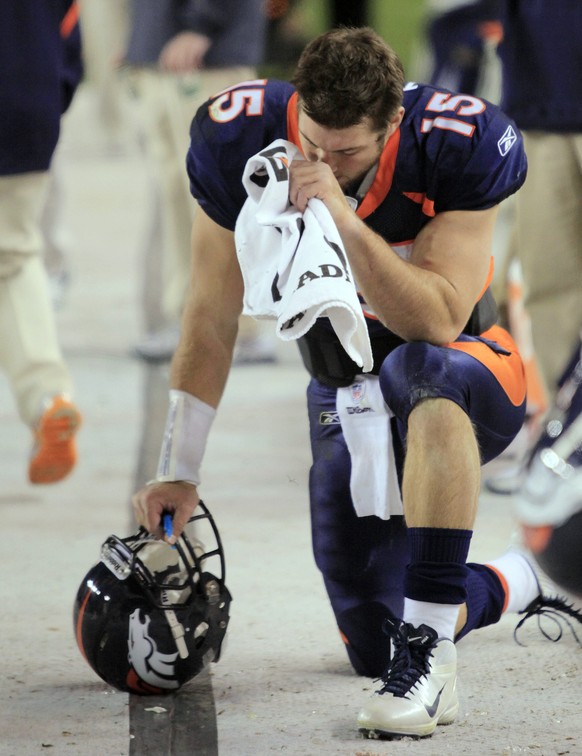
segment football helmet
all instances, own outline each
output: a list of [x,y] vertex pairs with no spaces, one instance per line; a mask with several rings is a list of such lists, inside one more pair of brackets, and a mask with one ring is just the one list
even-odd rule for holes
[[548,414],[541,434],[529,457],[524,481],[516,497],[516,510],[525,543],[535,557],[542,569],[555,584],[575,597],[582,597],[582,341],[577,347],[559,385],[554,403]]
[[74,603],[74,627],[79,648],[93,670],[107,683],[119,690],[144,695],[174,692],[201,672],[209,663],[218,661],[229,620],[230,593],[225,585],[225,562],[220,536],[210,513],[202,500],[174,547],[156,539],[143,528],[125,539],[112,535],[102,544],[100,560],[83,578]]

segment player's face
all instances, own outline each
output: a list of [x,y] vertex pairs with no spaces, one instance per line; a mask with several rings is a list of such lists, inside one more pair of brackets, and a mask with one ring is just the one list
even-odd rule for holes
[[373,130],[367,120],[346,129],[333,129],[321,126],[299,109],[298,124],[302,149],[306,158],[311,161],[321,161],[329,164],[340,186],[344,189],[354,182],[364,177],[370,168],[377,162],[386,142],[399,125],[402,119],[401,113],[390,123],[385,131]]

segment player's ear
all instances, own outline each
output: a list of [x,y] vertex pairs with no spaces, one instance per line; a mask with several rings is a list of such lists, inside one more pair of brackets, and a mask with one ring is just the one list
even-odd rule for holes
[[390,134],[397,130],[402,122],[404,116],[405,110],[403,106],[400,106],[393,117],[389,121],[389,130]]

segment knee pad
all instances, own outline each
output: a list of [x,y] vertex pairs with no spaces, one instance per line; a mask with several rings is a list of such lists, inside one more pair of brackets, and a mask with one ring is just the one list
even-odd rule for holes
[[384,399],[399,421],[406,425],[410,412],[421,399],[441,397],[451,399],[466,410],[466,403],[462,385],[459,385],[459,376],[452,376],[451,361],[457,356],[449,350],[423,342],[412,342],[400,346],[390,353],[384,361],[379,374],[379,382]]

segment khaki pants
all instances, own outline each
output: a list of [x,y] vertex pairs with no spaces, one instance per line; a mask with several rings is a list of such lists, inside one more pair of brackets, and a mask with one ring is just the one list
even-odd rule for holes
[[552,395],[555,391],[555,384],[571,355],[582,325],[582,134],[549,134],[537,132],[528,132],[523,135],[529,167],[526,182],[516,196],[515,248],[522,265],[525,285],[525,304],[531,318],[534,345],[543,376]]
[[42,244],[40,221],[49,182],[49,173],[42,172],[0,177],[0,368],[7,374],[22,420],[31,427],[37,418],[44,396],[70,392],[72,387],[69,373],[64,363],[58,341],[54,316],[44,264],[41,258]]
[[162,280],[162,312],[167,320],[176,321],[180,317],[189,280],[191,252],[190,247],[191,227],[196,205],[190,192],[185,163],[190,141],[189,136],[190,124],[199,106],[210,96],[231,85],[255,77],[255,70],[245,67],[211,70],[184,75],[168,74],[152,69],[135,68],[128,71],[129,84],[139,104],[138,123],[142,130],[147,156],[151,159],[153,172],[158,185],[161,224]]
[[84,68],[84,82],[94,89],[96,95],[97,115],[106,138],[111,145],[116,146],[124,136],[126,112],[125,93],[117,75],[118,60],[125,48],[128,34],[129,20],[128,0],[80,0],[79,4]]

